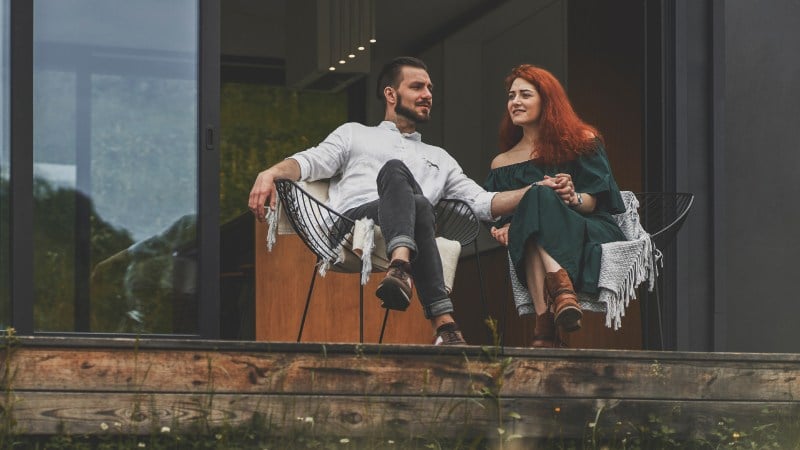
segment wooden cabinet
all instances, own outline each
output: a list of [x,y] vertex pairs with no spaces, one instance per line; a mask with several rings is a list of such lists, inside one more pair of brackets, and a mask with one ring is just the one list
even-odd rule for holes
[[[296,341],[315,262],[315,258],[296,235],[279,235],[271,253],[266,250],[266,226],[257,223],[255,230],[256,298],[255,304],[256,324],[256,341]],[[328,272],[325,277],[317,276],[302,338],[302,342],[359,342],[359,274]],[[390,311],[383,343],[429,344],[432,339],[432,331],[429,320],[425,319],[419,301],[415,298],[406,312]],[[378,341],[385,310],[380,307],[380,301],[374,294],[378,284],[383,277],[383,273],[373,273],[364,289],[364,342],[373,343]]]

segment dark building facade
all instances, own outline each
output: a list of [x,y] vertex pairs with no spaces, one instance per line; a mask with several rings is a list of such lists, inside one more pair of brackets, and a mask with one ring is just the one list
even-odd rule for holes
[[[428,61],[436,88],[434,119],[422,130],[427,141],[447,148],[475,180],[483,181],[495,152],[497,126],[504,102],[502,78],[512,66],[526,61],[549,69],[564,83],[578,112],[603,132],[620,187],[636,191],[692,192],[696,201],[675,242],[664,253],[662,318],[666,349],[702,351],[793,352],[800,349],[794,318],[800,307],[793,299],[794,250],[800,246],[795,172],[800,165],[794,121],[800,115],[799,2],[792,0],[607,0],[444,0],[429,2],[242,0],[119,1],[81,0],[0,0],[0,52],[3,66],[0,93],[0,323],[21,334],[172,335],[206,338],[248,338],[248,333],[228,332],[220,318],[249,315],[252,299],[230,309],[231,295],[246,297],[244,290],[226,291],[228,254],[243,243],[233,240],[246,212],[246,191],[258,171],[290,151],[314,144],[335,123],[349,119],[373,124],[383,115],[371,92],[376,69],[397,54],[414,54]],[[363,45],[349,61],[348,48]],[[494,246],[484,235],[482,249]],[[642,319],[655,326],[656,315]]]

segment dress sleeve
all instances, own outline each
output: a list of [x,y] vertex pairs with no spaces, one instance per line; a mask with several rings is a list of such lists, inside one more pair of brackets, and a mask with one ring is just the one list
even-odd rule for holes
[[603,145],[598,139],[595,151],[590,154],[581,156],[577,161],[577,165],[573,181],[578,192],[584,192],[597,197],[598,201],[598,209],[614,214],[625,212],[625,206],[613,174]]

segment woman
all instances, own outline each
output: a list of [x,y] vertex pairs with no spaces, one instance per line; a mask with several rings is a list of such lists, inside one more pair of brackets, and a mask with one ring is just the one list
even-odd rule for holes
[[576,115],[561,85],[555,77],[544,69],[525,64],[514,68],[504,81],[508,92],[507,109],[500,126],[500,154],[494,158],[485,187],[488,191],[505,191],[531,185],[512,216],[501,218],[491,230],[493,237],[508,248],[513,270],[522,285],[526,286],[533,300],[536,316],[533,347],[563,346],[557,337],[556,328],[569,332],[579,329],[582,313],[575,292],[597,293],[602,243],[626,239],[611,216],[624,212],[624,204],[610,167],[599,132]]

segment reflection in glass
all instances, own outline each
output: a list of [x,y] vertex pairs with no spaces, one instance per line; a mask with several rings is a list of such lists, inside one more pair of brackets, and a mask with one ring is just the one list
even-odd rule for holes
[[198,57],[197,0],[138,0],[37,0],[34,7],[34,323],[36,331],[76,331],[153,333],[197,333],[196,258],[196,234],[198,157],[197,152]]
[[9,196],[10,166],[9,101],[10,68],[9,59],[9,0],[0,0],[0,328],[5,328],[11,325],[10,286],[10,233]]

